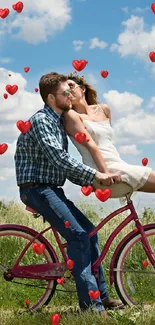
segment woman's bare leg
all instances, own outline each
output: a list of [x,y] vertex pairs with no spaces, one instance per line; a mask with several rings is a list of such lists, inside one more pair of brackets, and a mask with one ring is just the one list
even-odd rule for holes
[[138,191],[151,193],[155,193],[155,171],[152,171],[147,181],[144,185],[144,186],[139,189],[138,190]]

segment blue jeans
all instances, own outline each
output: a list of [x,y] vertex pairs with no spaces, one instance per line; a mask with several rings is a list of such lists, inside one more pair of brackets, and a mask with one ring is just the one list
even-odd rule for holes
[[[67,242],[67,256],[74,261],[73,275],[75,279],[80,309],[86,309],[90,307],[94,308],[100,311],[104,309],[101,299],[106,298],[109,296],[104,275],[103,267],[100,264],[98,271],[99,276],[97,281],[91,270],[91,264],[96,260],[100,253],[97,233],[89,239],[88,233],[93,230],[95,226],[91,222],[65,195],[63,189],[59,187],[43,185],[37,185],[33,186],[20,188],[20,197],[22,202],[34,209],[43,216],[45,220],[49,222]],[[100,298],[93,300],[89,297],[89,290],[100,290]],[[66,229],[64,223],[67,219],[69,221],[70,227]]]

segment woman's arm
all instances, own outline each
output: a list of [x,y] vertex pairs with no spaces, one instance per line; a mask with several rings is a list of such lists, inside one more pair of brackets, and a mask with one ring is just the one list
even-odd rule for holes
[[75,111],[71,109],[64,114],[64,121],[65,127],[67,134],[74,137],[75,133],[79,132],[80,133],[85,133],[86,137],[86,139],[89,139],[89,143],[85,141],[82,145],[86,147],[90,153],[99,171],[103,173],[109,173],[108,169],[104,161],[104,159],[96,144],[88,132],[85,128],[79,116]]

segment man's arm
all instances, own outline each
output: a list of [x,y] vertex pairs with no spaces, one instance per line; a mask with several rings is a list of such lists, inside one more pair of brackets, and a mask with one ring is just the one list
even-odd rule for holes
[[32,130],[33,137],[39,146],[41,151],[43,152],[50,163],[58,168],[62,168],[66,174],[66,178],[73,179],[74,183],[76,179],[76,184],[83,186],[84,185],[88,185],[93,183],[94,177],[96,173],[96,170],[89,167],[79,162],[75,159],[71,157],[69,153],[64,150],[61,145],[56,136],[56,129],[55,125],[50,123],[46,118],[36,117],[34,121],[32,119],[32,127],[31,132]]

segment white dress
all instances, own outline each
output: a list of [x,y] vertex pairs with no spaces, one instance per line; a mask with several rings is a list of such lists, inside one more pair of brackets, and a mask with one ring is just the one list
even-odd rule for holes
[[[119,198],[124,197],[127,193],[131,193],[138,190],[140,188],[145,184],[152,170],[153,169],[146,166],[131,165],[122,160],[118,152],[112,142],[113,130],[110,124],[109,119],[104,120],[106,121],[100,121],[96,122],[88,120],[83,120],[83,124],[86,126],[87,130],[97,145],[99,149],[110,172],[120,172],[122,182],[118,184],[114,184],[110,187],[112,191],[112,195],[111,198]],[[82,162],[87,165],[97,170],[98,169],[92,157],[87,148],[77,142],[71,135],[70,139],[80,153],[82,157]],[[108,187],[107,186],[103,186],[94,181],[94,188],[101,188],[103,189]]]

